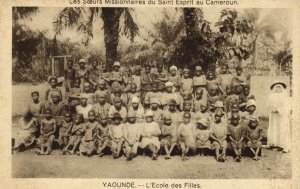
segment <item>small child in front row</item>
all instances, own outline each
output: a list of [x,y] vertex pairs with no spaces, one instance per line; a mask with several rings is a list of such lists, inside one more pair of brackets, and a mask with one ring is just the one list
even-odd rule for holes
[[183,123],[180,124],[178,130],[179,139],[180,143],[180,147],[182,151],[182,155],[181,156],[183,161],[188,160],[187,153],[188,153],[190,149],[194,151],[195,151],[195,127],[194,123],[191,122],[191,115],[189,112],[185,112],[183,116]]
[[[83,115],[81,114],[77,114],[74,119],[74,124],[71,130],[71,135],[69,139],[68,145],[66,146],[62,152],[63,155],[67,154],[65,153],[75,154],[75,152],[79,146],[84,132],[83,127],[84,126],[83,119]],[[72,147],[71,151],[69,151],[69,148]]]
[[113,118],[112,117],[113,124],[109,125],[109,134],[111,141],[111,150],[113,154],[114,159],[119,158],[121,152],[124,139],[123,136],[123,128],[124,126],[122,122],[122,118],[120,114],[118,113],[114,113]]
[[62,150],[66,147],[69,141],[69,137],[71,132],[72,126],[73,128],[72,115],[69,113],[65,113],[64,119],[61,124],[61,126],[59,130],[59,136],[58,141],[60,146]]
[[132,160],[137,154],[137,148],[138,150],[140,136],[141,130],[139,126],[140,125],[136,123],[136,117],[134,113],[133,112],[129,112],[127,117],[128,121],[124,126],[124,152],[126,156],[128,161]]
[[100,124],[96,130],[96,133],[94,137],[95,142],[96,146],[96,149],[99,157],[102,157],[104,155],[103,151],[107,146],[108,148],[109,138],[109,129],[107,120],[107,116],[105,114],[101,114],[100,116],[101,120],[100,119]]
[[205,118],[202,118],[197,121],[196,138],[196,146],[199,151],[201,156],[203,155],[207,155],[209,149],[210,150],[211,148],[211,141],[209,140],[210,136],[210,132],[208,128],[208,124],[207,121],[209,121]]
[[161,132],[162,132],[161,136],[161,140],[160,140],[162,148],[163,146],[164,148],[164,149],[166,153],[165,159],[171,159],[171,154],[176,144],[177,138],[177,132],[176,125],[172,123],[172,120],[170,114],[167,114],[164,118],[164,123],[161,128]]
[[231,117],[231,123],[228,128],[228,134],[230,142],[230,145],[232,148],[236,157],[235,156],[235,161],[238,162],[240,162],[242,158],[242,151],[244,147],[244,143],[243,142],[245,135],[245,129],[240,123],[240,115],[237,113],[233,113]]
[[145,121],[143,124],[141,135],[142,138],[139,147],[142,149],[148,149],[151,151],[152,155],[152,160],[157,160],[158,154],[160,148],[160,144],[159,137],[161,135],[161,131],[159,127],[158,123],[154,122],[153,119],[153,112],[150,110],[148,110],[145,114],[146,123]]
[[87,121],[84,125],[84,135],[82,139],[79,147],[80,153],[80,155],[84,155],[90,157],[94,152],[96,148],[95,147],[94,137],[96,129],[97,128],[99,124],[97,120],[96,119],[96,114],[94,110],[90,110],[88,113],[88,123]]
[[[226,158],[227,140],[226,142],[227,134],[227,123],[221,120],[224,114],[222,110],[221,109],[217,109],[214,116],[214,121],[211,125],[210,128],[210,136],[213,140],[212,147],[212,149],[215,149],[216,156],[216,160],[220,162],[225,162]],[[221,149],[221,153],[220,155],[220,151]]]
[[261,143],[262,138],[262,134],[263,130],[262,129],[259,125],[259,122],[257,117],[250,117],[250,119],[248,127],[246,132],[246,136],[247,140],[248,140],[247,145],[250,149],[253,154],[254,155],[253,160],[257,160],[256,161],[260,159],[259,155],[259,151],[262,150],[262,141]]
[[52,144],[55,137],[54,134],[56,131],[56,121],[51,115],[51,110],[47,109],[45,110],[45,114],[46,118],[41,121],[41,126],[40,130],[41,134],[39,140],[39,141],[41,148],[39,152],[36,153],[43,155],[48,155],[51,153],[52,149]]

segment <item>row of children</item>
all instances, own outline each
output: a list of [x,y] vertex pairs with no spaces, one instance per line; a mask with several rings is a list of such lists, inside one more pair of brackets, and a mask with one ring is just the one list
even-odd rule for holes
[[[30,145],[35,136],[39,136],[39,144],[41,148],[38,154],[50,154],[52,150],[53,142],[58,132],[58,141],[62,149],[64,155],[66,153],[75,154],[77,149],[79,154],[90,156],[94,153],[98,153],[99,156],[103,155],[102,151],[108,146],[112,151],[115,158],[120,157],[122,148],[129,161],[137,154],[138,147],[143,148],[148,148],[152,153],[152,158],[156,160],[161,145],[164,149],[166,154],[166,159],[169,159],[171,153],[176,145],[181,149],[183,161],[187,159],[187,153],[191,150],[194,152],[196,148],[203,149],[205,153],[208,149],[215,149],[217,161],[224,161],[226,156],[227,140],[236,154],[235,160],[240,162],[242,150],[245,146],[245,141],[247,141],[247,145],[254,154],[254,159],[258,161],[258,153],[261,148],[262,130],[258,125],[258,120],[254,113],[256,107],[253,99],[248,100],[246,116],[240,112],[237,103],[233,105],[232,111],[226,114],[221,101],[217,101],[217,105],[214,111],[210,113],[206,111],[206,107],[202,106],[202,111],[196,113],[189,111],[190,107],[189,103],[185,103],[184,111],[180,112],[176,110],[176,104],[173,98],[169,103],[168,109],[161,111],[157,107],[157,103],[153,103],[151,109],[147,110],[143,117],[139,119],[133,111],[129,112],[124,119],[119,112],[114,112],[112,116],[108,117],[104,114],[97,115],[95,110],[92,109],[88,111],[87,118],[85,120],[83,114],[79,113],[74,116],[74,122],[71,113],[66,113],[63,121],[59,122],[52,116],[50,109],[45,109],[45,118],[39,121],[34,116],[29,110],[19,123],[26,133],[17,139],[15,151],[19,149],[20,145]],[[83,96],[82,101],[86,102],[87,98]]]

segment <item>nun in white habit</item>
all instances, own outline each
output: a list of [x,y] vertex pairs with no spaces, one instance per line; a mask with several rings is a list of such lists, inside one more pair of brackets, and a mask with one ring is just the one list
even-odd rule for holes
[[267,104],[269,112],[269,123],[267,140],[268,142],[268,146],[273,149],[282,149],[282,152],[287,152],[290,150],[291,142],[291,130],[290,126],[291,110],[291,106],[289,94],[286,88],[286,84],[280,81],[275,81],[271,86],[271,93],[268,98]]

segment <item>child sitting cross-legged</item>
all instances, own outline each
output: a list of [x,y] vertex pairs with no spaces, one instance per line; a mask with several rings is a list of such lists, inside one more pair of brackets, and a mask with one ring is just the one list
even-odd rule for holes
[[139,144],[140,134],[141,130],[139,126],[140,125],[136,123],[136,117],[134,113],[133,112],[129,112],[127,116],[128,122],[125,124],[123,129],[124,133],[124,152],[126,156],[128,161],[132,160],[136,155]]
[[[224,121],[222,121],[222,117],[224,116],[224,112],[220,109],[217,109],[214,116],[214,121],[210,126],[210,136],[213,140],[212,147],[212,149],[215,149],[216,156],[216,160],[220,162],[224,162],[226,159],[227,140],[226,142],[227,134],[227,123]],[[221,153],[220,155],[220,151],[221,149]]]
[[176,125],[172,123],[172,120],[170,114],[167,114],[164,118],[164,123],[161,128],[161,133],[162,131],[160,142],[161,142],[161,146],[164,147],[165,152],[166,154],[165,159],[171,159],[171,154],[176,144],[177,140],[177,132]]
[[79,147],[80,153],[80,155],[82,155],[90,157],[94,152],[96,148],[95,145],[94,136],[96,132],[96,128],[97,128],[99,124],[97,120],[96,119],[96,115],[94,111],[95,110],[92,110],[88,112],[88,122],[85,123],[83,128],[84,130],[84,135],[82,139]]
[[178,130],[178,137],[180,146],[182,153],[182,155],[181,156],[183,161],[188,160],[188,159],[187,155],[190,149],[194,152],[195,152],[195,126],[193,122],[191,122],[191,115],[189,112],[185,112],[183,115],[183,123],[180,124]]
[[107,118],[106,114],[100,114],[100,123],[96,129],[96,134],[94,135],[94,139],[96,146],[96,150],[98,154],[99,157],[102,157],[104,155],[103,151],[107,146],[108,148],[109,140],[109,131],[108,133],[109,128],[108,125]]
[[209,150],[211,149],[211,141],[209,140],[210,138],[210,132],[208,128],[208,121],[206,118],[202,118],[198,120],[197,121],[196,138],[196,146],[199,151],[201,156],[203,155],[207,155]]
[[113,154],[114,159],[118,158],[121,156],[121,152],[124,139],[123,136],[123,130],[124,124],[120,121],[122,121],[122,119],[121,115],[117,112],[113,115],[112,119],[113,123],[110,125],[109,126],[109,134],[111,141],[111,150]]
[[44,155],[48,155],[51,153],[52,149],[52,144],[55,137],[54,134],[56,131],[56,121],[51,115],[51,111],[50,109],[46,109],[45,112],[45,119],[41,120],[41,125],[40,132],[41,134],[39,139],[39,143],[41,148],[40,151],[37,152],[37,154]]
[[161,131],[158,124],[157,123],[153,121],[153,112],[150,110],[149,110],[145,113],[145,117],[146,121],[143,125],[143,128],[141,134],[142,139],[140,144],[140,148],[144,149],[146,148],[150,150],[152,154],[152,159],[155,160],[156,160],[158,156],[158,152],[160,148],[160,145],[159,136],[161,133]]
[[243,141],[245,136],[245,127],[242,126],[240,122],[240,117],[238,113],[233,113],[231,119],[231,123],[228,128],[228,134],[230,142],[230,146],[233,150],[234,151],[235,159],[236,162],[240,162],[242,158],[242,151],[244,147],[245,146]]
[[[64,149],[62,152],[63,156],[64,155],[68,153],[71,154],[75,154],[75,153],[78,148],[84,133],[83,127],[84,127],[83,119],[83,115],[81,114],[77,114],[74,119],[74,124],[71,130],[70,136],[68,144]],[[69,148],[72,148],[70,151]]]
[[259,151],[262,150],[262,144],[261,142],[262,138],[262,134],[263,130],[262,129],[259,125],[259,123],[258,118],[253,116],[254,117],[250,117],[250,119],[248,127],[246,132],[246,136],[247,140],[248,140],[247,145],[250,149],[253,154],[254,155],[253,160],[257,160],[256,161],[260,159],[259,155]]
[[58,141],[61,148],[62,149],[63,149],[67,146],[69,139],[70,135],[73,125],[72,116],[69,112],[65,113],[64,119],[61,124],[61,126],[59,130],[59,136]]

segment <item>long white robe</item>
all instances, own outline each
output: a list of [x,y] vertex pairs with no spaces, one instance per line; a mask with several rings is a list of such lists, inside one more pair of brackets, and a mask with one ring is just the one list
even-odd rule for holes
[[279,93],[274,92],[270,94],[269,98],[267,103],[269,112],[269,120],[268,135],[267,142],[269,146],[275,146],[280,147],[285,149],[283,150],[290,150],[291,142],[291,136],[290,117],[291,109],[290,98],[286,91],[283,88],[283,92]]

